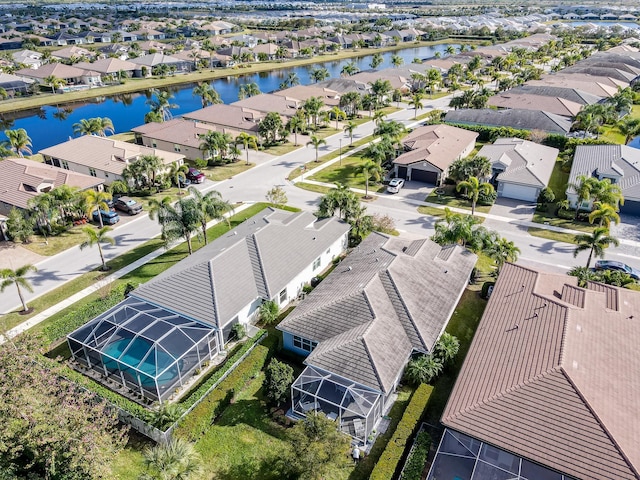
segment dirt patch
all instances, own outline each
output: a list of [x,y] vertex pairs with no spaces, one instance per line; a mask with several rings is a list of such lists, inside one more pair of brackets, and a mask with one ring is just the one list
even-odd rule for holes
[[34,253],[18,244],[6,241],[0,241],[0,269],[8,268],[14,270],[26,264],[35,264],[48,257]]

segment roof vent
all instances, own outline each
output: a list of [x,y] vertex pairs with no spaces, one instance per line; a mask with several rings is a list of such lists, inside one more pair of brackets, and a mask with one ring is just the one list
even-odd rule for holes
[[377,256],[375,259],[376,262],[379,262],[379,258]]
[[315,235],[312,239],[313,240],[315,241],[316,239]]
[[237,231],[233,231],[235,232],[232,234],[237,235]]
[[349,265],[347,268],[347,271],[351,271],[352,269],[351,265],[350,267]]

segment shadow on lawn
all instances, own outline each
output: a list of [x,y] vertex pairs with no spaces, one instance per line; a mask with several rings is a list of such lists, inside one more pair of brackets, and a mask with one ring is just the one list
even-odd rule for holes
[[241,464],[232,465],[224,471],[216,474],[216,479],[223,480],[236,480],[240,479],[255,480],[272,480],[280,479],[285,480],[297,478],[293,471],[290,463],[286,457],[278,456],[274,456],[273,458],[257,460],[249,459]]
[[262,397],[262,387],[255,395],[259,398],[254,399],[237,401],[229,405],[224,411],[216,423],[219,426],[234,426],[240,424],[244,424],[261,431],[270,436],[283,440],[288,440],[286,429],[278,424],[270,418],[268,407]]

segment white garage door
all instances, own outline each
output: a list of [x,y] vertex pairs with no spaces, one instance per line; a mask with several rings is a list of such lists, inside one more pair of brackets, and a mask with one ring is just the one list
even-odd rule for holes
[[518,185],[512,184],[504,184],[501,194],[502,197],[525,201],[534,202],[537,200],[538,192],[537,188]]

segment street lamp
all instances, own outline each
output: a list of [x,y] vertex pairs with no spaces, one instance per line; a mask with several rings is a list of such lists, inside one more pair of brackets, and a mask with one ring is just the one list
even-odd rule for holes
[[339,157],[340,167],[342,164],[342,138],[340,138],[339,141],[340,145],[339,150]]

